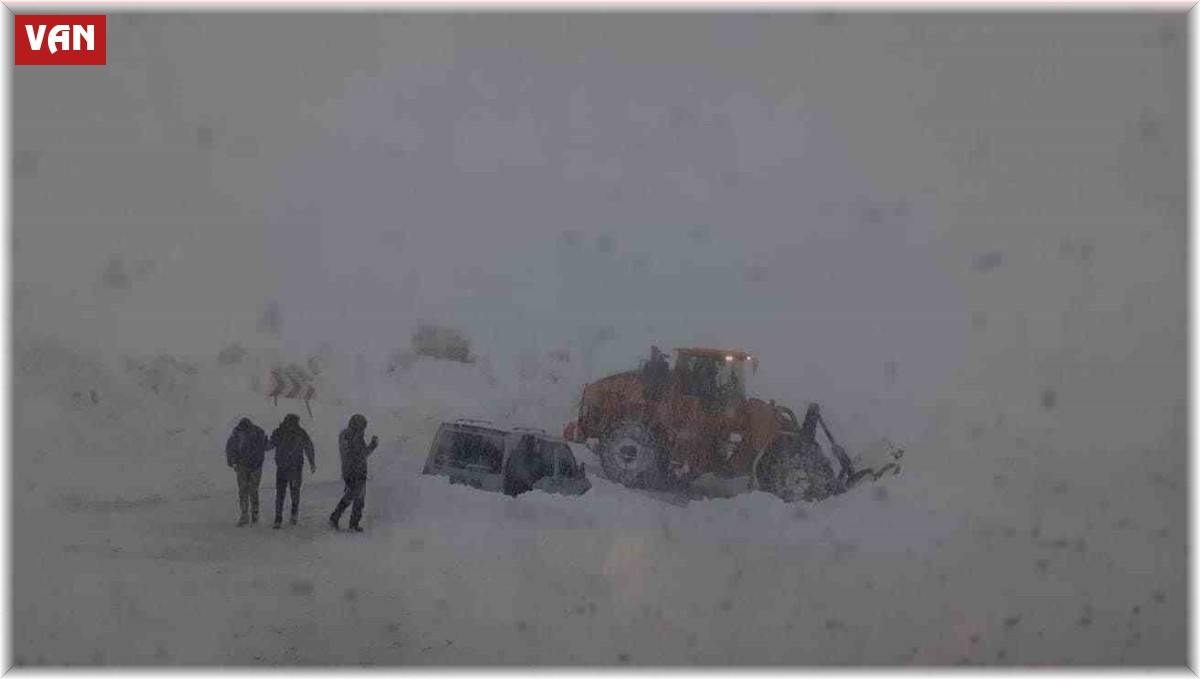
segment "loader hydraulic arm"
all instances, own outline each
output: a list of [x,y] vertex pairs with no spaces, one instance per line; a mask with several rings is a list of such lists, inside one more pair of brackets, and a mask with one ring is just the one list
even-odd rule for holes
[[821,415],[817,404],[811,404],[809,415],[815,419],[830,442],[832,451],[841,468],[840,477],[848,486],[861,477],[862,473],[856,473],[853,467],[853,462],[842,446],[838,443]]
[[819,425],[830,442],[833,455],[835,456],[841,468],[839,479],[847,490],[865,477],[870,476],[877,480],[887,471],[898,471],[898,464],[888,463],[878,470],[867,468],[855,471],[853,462],[845,450],[836,440],[821,414],[818,404],[810,404],[809,410],[806,414],[804,431],[815,433],[815,425]]

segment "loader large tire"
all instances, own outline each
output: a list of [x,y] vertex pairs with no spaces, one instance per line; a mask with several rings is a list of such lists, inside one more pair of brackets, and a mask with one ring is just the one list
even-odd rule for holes
[[668,468],[666,453],[654,432],[644,424],[637,422],[628,422],[619,426],[601,441],[596,450],[605,474],[609,479],[631,488],[658,488],[664,485]]
[[758,488],[776,495],[786,502],[806,501],[811,502],[819,501],[837,493],[837,478],[830,463],[817,445],[781,441],[768,452],[760,462],[757,471]]

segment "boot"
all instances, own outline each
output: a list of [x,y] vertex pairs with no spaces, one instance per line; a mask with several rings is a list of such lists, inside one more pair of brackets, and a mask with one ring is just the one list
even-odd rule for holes
[[259,516],[258,512],[254,512],[251,517],[251,523],[253,524],[257,524],[259,520]]
[[239,528],[248,524],[249,520],[246,514],[242,514],[238,522],[236,523]]
[[356,524],[353,524],[348,527],[350,531],[357,532],[363,532],[364,529],[360,526]]
[[297,514],[293,514],[290,516],[289,523],[292,525],[296,525],[298,521],[298,517]]
[[282,526],[282,518],[278,516],[276,516],[276,517],[273,524],[273,528],[276,529],[280,529]]
[[340,519],[343,515],[349,504],[345,502],[343,497],[329,517],[330,524],[336,529],[340,529]]

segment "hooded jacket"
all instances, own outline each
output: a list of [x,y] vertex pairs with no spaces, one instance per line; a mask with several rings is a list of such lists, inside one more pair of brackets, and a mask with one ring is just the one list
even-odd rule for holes
[[250,469],[260,469],[264,460],[265,452],[270,449],[270,445],[263,429],[255,425],[247,418],[242,418],[236,426],[227,441],[226,450],[227,464],[246,467]]
[[301,469],[306,456],[311,466],[315,466],[315,450],[311,439],[306,431],[300,425],[298,416],[294,414],[289,414],[271,435],[269,443],[275,450],[275,461],[278,469]]
[[367,473],[367,459],[377,446],[377,441],[367,445],[364,439],[364,432],[366,425],[365,419],[360,415],[354,415],[347,426],[339,435],[339,449],[342,467],[342,475],[344,480],[354,480],[366,478]]

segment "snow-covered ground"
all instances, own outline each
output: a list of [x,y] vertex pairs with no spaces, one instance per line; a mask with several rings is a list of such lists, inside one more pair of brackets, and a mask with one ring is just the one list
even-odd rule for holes
[[[460,410],[498,418],[497,404],[519,410],[521,392],[490,384],[482,367],[425,359],[373,381],[378,408],[365,411],[381,450],[374,457],[363,534],[330,531],[323,523],[339,494],[334,442],[346,413],[332,396],[314,404],[314,420],[299,405],[283,401],[278,408],[246,388],[267,357],[252,353],[237,365],[219,366],[214,361],[107,364],[47,339],[17,342],[15,652],[27,664],[636,664],[1162,663],[1181,659],[1184,563],[1163,546],[1173,538],[1150,529],[1164,519],[1154,506],[1141,507],[1145,519],[1019,506],[1011,497],[1084,497],[1105,490],[1007,474],[945,484],[947,472],[928,451],[911,451],[904,475],[816,505],[788,505],[762,492],[677,506],[617,487],[593,474],[594,489],[580,499],[530,493],[516,499],[449,485],[418,473],[436,423]],[[297,406],[318,447],[318,474],[305,479],[301,523],[270,530],[274,467],[268,462],[263,481],[264,524],[237,529],[234,475],[223,465],[226,432],[242,412],[268,427]],[[1003,426],[982,437],[981,448],[1021,445]],[[1161,492],[1182,493],[1182,481]]]

